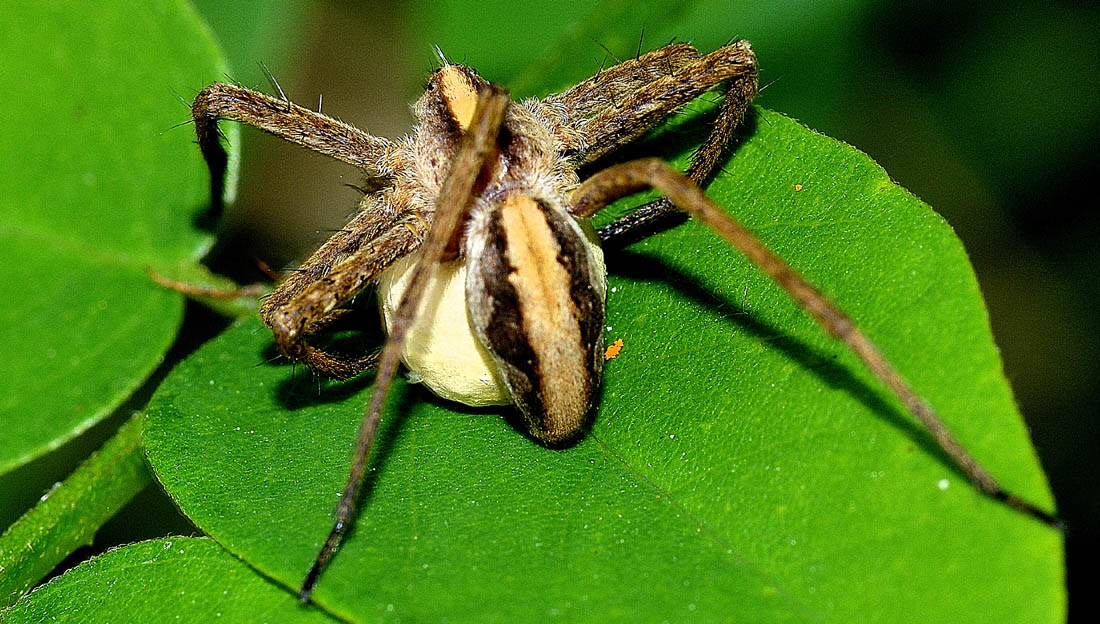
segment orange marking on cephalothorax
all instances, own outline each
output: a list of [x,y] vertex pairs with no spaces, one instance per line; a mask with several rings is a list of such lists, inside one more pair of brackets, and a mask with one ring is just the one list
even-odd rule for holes
[[467,130],[471,125],[478,98],[477,91],[470,82],[467,76],[454,66],[447,66],[439,70],[443,73],[441,81],[442,94],[448,108],[462,130]]

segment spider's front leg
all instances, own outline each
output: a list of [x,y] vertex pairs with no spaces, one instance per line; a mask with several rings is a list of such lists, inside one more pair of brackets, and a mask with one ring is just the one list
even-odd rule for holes
[[333,378],[345,379],[375,367],[379,358],[376,353],[355,357],[348,357],[326,351],[309,344],[305,338],[331,324],[345,312],[336,308],[364,289],[395,261],[418,247],[423,237],[424,219],[411,213],[390,222],[377,236],[365,236],[363,231],[380,228],[377,211],[364,211],[325,244],[266,300],[260,311],[261,317],[272,331],[279,349],[285,355]]
[[708,175],[729,138],[736,123],[740,121],[757,90],[757,59],[748,41],[738,41],[708,54],[693,58],[682,55],[668,55],[652,64],[639,64],[637,70],[647,76],[656,69],[667,68],[657,79],[643,81],[641,86],[626,94],[608,93],[605,99],[598,90],[589,95],[605,104],[578,124],[585,151],[578,160],[579,165],[588,164],[637,140],[676,111],[717,85],[727,83],[718,121],[707,140],[694,156],[690,177]]
[[[366,473],[367,465],[381,418],[382,409],[396,374],[402,346],[417,316],[432,270],[444,257],[448,244],[459,227],[473,200],[475,183],[498,152],[497,140],[510,100],[505,90],[486,84],[477,93],[474,107],[446,178],[436,199],[435,212],[430,231],[424,241],[420,259],[413,271],[393,318],[389,336],[380,355],[374,387],[357,440],[351,470],[337,508],[333,526],[305,579],[299,593],[301,601],[309,601],[316,583],[336,552],[354,516],[356,501]],[[308,289],[302,294],[308,300],[310,293]],[[324,293],[318,291],[316,299],[320,300]]]
[[[734,42],[706,55],[700,55],[691,45],[672,44],[620,64],[551,99],[579,112],[583,118],[575,119],[584,149],[578,164],[588,164],[636,140],[688,103],[721,83],[725,83],[722,103],[708,136],[692,155],[686,176],[697,185],[704,185],[710,177],[758,90],[758,66],[756,57],[748,41]],[[646,229],[677,210],[665,198],[650,203],[600,230],[600,238],[604,243],[627,237],[633,232]]]
[[368,172],[376,172],[382,169],[383,158],[393,144],[385,139],[373,136],[340,121],[284,100],[232,84],[214,83],[204,88],[196,97],[192,105],[192,115],[200,148],[211,173],[211,199],[216,210],[220,210],[224,191],[224,176],[228,157],[221,144],[217,121],[226,119],[247,124],[304,147],[359,167]]
[[[418,220],[397,221],[396,211],[383,193],[365,196],[359,214],[273,292],[261,309],[261,316],[274,333],[280,350],[286,355],[328,375],[338,378],[346,378],[373,367],[378,359],[375,355],[351,358],[328,353],[306,343],[304,337],[331,324],[344,313],[335,307],[362,289],[395,259],[419,244]],[[297,105],[289,101],[231,84],[215,83],[204,88],[192,103],[192,114],[199,145],[211,172],[211,197],[215,210],[221,210],[227,154],[221,144],[218,121],[226,119],[251,125],[286,140],[361,168],[367,175],[386,174],[385,159],[393,145],[389,140],[373,136],[340,121]]]
[[675,74],[681,68],[697,60],[702,56],[694,46],[684,43],[673,43],[650,51],[635,58],[626,60],[607,68],[602,68],[598,73],[563,92],[549,97],[548,101],[561,104],[571,123],[579,127],[584,121],[604,111],[615,107],[622,99],[664,77]]

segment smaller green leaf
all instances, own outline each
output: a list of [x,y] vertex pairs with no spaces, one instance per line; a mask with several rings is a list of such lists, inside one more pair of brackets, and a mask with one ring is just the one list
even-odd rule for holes
[[40,499],[39,503],[0,536],[0,604],[5,606],[13,602],[42,579],[59,563],[79,546],[90,544],[97,530],[150,481],[150,474],[141,454],[141,437],[142,419],[140,415],[134,417],[119,429],[118,433],[65,480]]
[[317,609],[302,605],[292,596],[261,576],[209,539],[177,537],[139,543],[113,550],[83,563],[36,590],[0,615],[0,622],[7,624],[53,622],[106,623],[129,622],[137,623],[188,622],[244,622],[329,623],[336,621]]

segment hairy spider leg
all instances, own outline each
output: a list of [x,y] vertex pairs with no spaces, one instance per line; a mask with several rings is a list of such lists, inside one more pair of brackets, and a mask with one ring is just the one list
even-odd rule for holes
[[[302,273],[301,281],[287,282],[275,292],[280,298],[271,297],[261,308],[261,317],[271,329],[281,351],[292,359],[301,361],[333,378],[346,379],[375,367],[379,357],[374,353],[359,357],[349,357],[328,352],[309,344],[305,337],[334,322],[337,315],[344,314],[337,307],[368,286],[391,263],[417,247],[422,239],[422,221],[414,215],[408,215],[395,223],[375,239],[357,245],[353,253],[320,277]],[[318,258],[323,248],[311,258]]]
[[211,172],[211,197],[215,209],[220,211],[224,197],[224,175],[227,163],[227,155],[220,142],[220,135],[217,124],[222,118],[247,124],[299,145],[370,171],[376,170],[384,154],[393,145],[388,140],[373,136],[340,121],[284,100],[242,87],[224,83],[214,83],[204,88],[196,97],[192,105],[192,113],[200,148]]
[[[686,174],[690,181],[703,188],[712,176],[758,90],[758,72],[755,56],[747,42],[739,41],[705,56],[682,70],[677,76],[693,76],[702,81],[716,80],[721,73],[712,73],[708,68],[712,62],[720,67],[727,62],[734,68],[741,66],[741,71],[727,80],[722,102],[706,139],[693,153]],[[675,222],[674,216],[682,214],[666,197],[644,205],[599,230],[600,239],[605,244],[622,246],[663,225]]]
[[[727,97],[724,101],[725,108],[743,113],[756,91],[757,60],[748,43],[741,41],[674,67],[672,72],[642,84],[628,93],[608,98],[604,106],[578,123],[582,149],[576,159],[578,166],[589,164],[626,145],[634,142],[674,112],[721,83],[729,81],[738,90],[730,92],[727,86]],[[733,129],[723,127],[711,141],[723,148]],[[701,162],[696,168],[703,168],[717,160],[717,155],[697,154],[695,158]],[[707,142],[699,150],[706,148]]]
[[697,49],[685,43],[664,46],[606,68],[602,68],[598,73],[560,93],[549,96],[545,100],[561,105],[563,112],[572,124],[577,125],[602,111],[615,106],[618,100],[663,77],[675,74],[680,68],[702,56]]
[[[703,56],[689,44],[671,44],[609,68],[563,93],[547,98],[548,102],[560,103],[572,113],[570,119],[580,130],[582,147],[578,156],[578,164],[587,164],[636,140],[677,110],[707,91],[724,82],[723,99],[708,136],[693,154],[686,175],[697,185],[704,186],[713,173],[758,89],[758,64],[754,53],[748,41],[739,40]],[[667,199],[661,198],[640,207],[626,216],[599,230],[601,242],[621,245],[667,220],[670,215],[681,214]]]
[[[625,97],[613,98],[590,120],[584,121],[583,128],[593,140],[604,141],[603,135],[613,136],[606,148],[583,155],[585,163],[639,138],[675,110],[720,84],[725,83],[722,103],[706,139],[694,151],[686,174],[697,186],[705,186],[718,164],[757,91],[759,73],[756,55],[747,41],[738,41],[701,56],[690,46],[679,44],[675,54],[655,57],[651,68],[658,71],[658,78],[647,81]],[[599,239],[606,244],[624,245],[681,214],[666,197],[642,206],[599,230]],[[587,89],[597,101],[602,94],[596,89]],[[624,80],[616,75],[609,88]],[[638,71],[648,76],[648,66],[642,66]],[[650,55],[643,55],[636,60],[640,62]]]
[[[397,257],[385,251],[414,247],[419,241],[406,223],[397,224],[393,209],[375,195],[364,196],[358,213],[345,230],[328,240],[317,252],[274,291],[261,308],[261,316],[273,331],[282,353],[333,377],[346,378],[375,366],[377,354],[351,358],[329,353],[306,343],[303,338],[328,326],[343,315],[335,306],[354,295],[382,269],[363,249],[382,250],[380,257]],[[203,89],[192,104],[192,112],[199,144],[211,173],[211,200],[218,211],[223,200],[226,153],[220,142],[218,122],[223,119],[245,123],[286,140],[361,168],[369,175],[379,170],[384,154],[393,146],[389,140],[373,136],[340,121],[279,98],[231,84],[215,83]],[[322,279],[332,291],[328,297],[310,286]]]

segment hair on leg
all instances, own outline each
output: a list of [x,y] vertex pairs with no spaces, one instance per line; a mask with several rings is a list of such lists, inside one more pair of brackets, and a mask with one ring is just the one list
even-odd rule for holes
[[220,143],[218,120],[226,119],[247,124],[299,145],[370,171],[376,171],[391,144],[388,140],[373,136],[340,121],[284,100],[242,87],[224,83],[214,83],[203,89],[196,97],[192,105],[192,114],[200,148],[211,172],[211,200],[220,211],[224,190],[224,175],[227,162],[226,152]]
[[[336,258],[341,245],[349,242],[335,236],[273,294],[260,309],[261,316],[273,333],[280,351],[292,359],[300,361],[330,377],[346,379],[377,365],[377,354],[351,358],[322,350],[309,344],[306,337],[329,325],[342,313],[337,307],[362,290],[392,263],[418,246],[423,235],[418,228],[422,222],[418,216],[410,215],[395,222],[379,236],[366,242],[358,242],[351,254]],[[355,233],[350,229],[348,237]],[[357,218],[368,214],[360,213]]]
[[[671,72],[647,83],[581,123],[580,129],[587,149],[581,156],[578,165],[588,164],[638,139],[675,111],[719,84],[741,76],[746,78],[740,85],[741,91],[727,92],[728,106],[743,112],[756,90],[757,60],[748,43],[742,41],[730,45],[675,68]],[[728,132],[715,139],[722,147],[728,139]]]
[[674,74],[678,69],[700,57],[699,52],[690,44],[680,43],[665,46],[601,70],[595,75],[563,92],[546,97],[546,102],[561,105],[568,114],[568,121],[578,125],[586,119],[615,106],[618,100],[663,77]]

